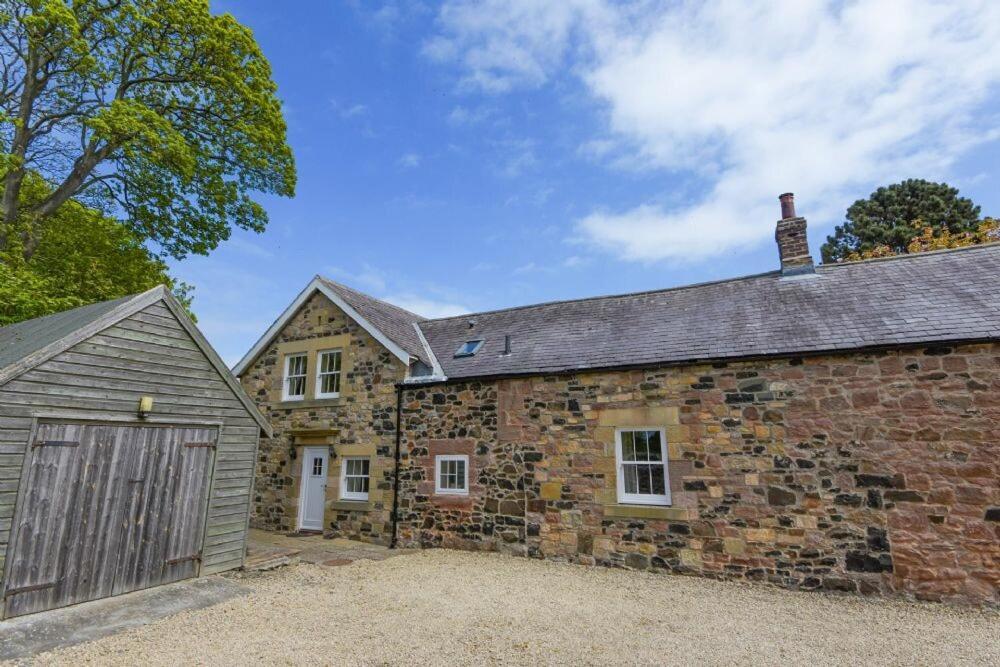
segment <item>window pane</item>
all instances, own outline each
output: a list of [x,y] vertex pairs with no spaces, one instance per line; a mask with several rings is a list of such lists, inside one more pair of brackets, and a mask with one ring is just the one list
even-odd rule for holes
[[460,489],[464,488],[465,468],[465,461],[461,460],[455,462],[455,478],[456,488]]
[[644,431],[634,432],[635,452],[635,461],[644,461],[648,460],[647,444],[648,432]]
[[637,465],[633,467],[636,477],[636,489],[635,493],[642,494],[649,494],[649,481],[648,472],[645,466]]
[[629,431],[621,432],[622,456],[623,461],[635,461],[634,440],[634,433]]
[[653,461],[662,461],[662,444],[660,431],[649,431],[647,434],[649,446],[649,456],[648,460]]
[[321,393],[339,393],[339,380],[340,378],[339,373],[322,375],[321,388]]
[[631,494],[638,493],[638,485],[637,466],[632,464],[628,465],[625,465],[623,470],[624,476],[624,482],[625,492]]
[[659,495],[666,495],[666,488],[664,474],[664,467],[661,465],[651,466],[652,493]]

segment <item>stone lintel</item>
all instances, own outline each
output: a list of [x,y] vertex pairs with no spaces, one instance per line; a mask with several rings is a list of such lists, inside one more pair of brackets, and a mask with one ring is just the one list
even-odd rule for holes
[[339,500],[328,503],[328,508],[332,510],[343,511],[369,512],[373,509],[371,501],[357,501]]
[[649,519],[687,521],[697,519],[698,515],[697,510],[685,508],[645,506],[639,505],[616,504],[604,506],[604,513],[606,517],[640,518]]

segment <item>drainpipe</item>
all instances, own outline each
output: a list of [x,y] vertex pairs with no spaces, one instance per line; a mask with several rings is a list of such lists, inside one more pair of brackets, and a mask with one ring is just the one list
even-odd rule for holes
[[390,546],[391,550],[397,548],[397,535],[398,513],[400,470],[401,448],[401,414],[402,396],[403,388],[401,384],[396,385],[397,392],[395,432],[395,454],[394,487],[391,523],[392,521],[392,532]]

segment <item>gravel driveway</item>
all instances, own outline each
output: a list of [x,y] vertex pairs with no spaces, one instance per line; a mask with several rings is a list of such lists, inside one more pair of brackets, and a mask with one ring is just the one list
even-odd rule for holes
[[379,562],[361,561],[340,568],[301,564],[269,572],[236,575],[253,590],[252,594],[210,608],[183,613],[145,627],[38,657],[45,664],[242,665],[253,663],[302,664],[504,664],[509,663],[614,664],[790,664],[1000,664],[1000,613],[789,591],[762,586],[568,565],[495,555],[431,549]]

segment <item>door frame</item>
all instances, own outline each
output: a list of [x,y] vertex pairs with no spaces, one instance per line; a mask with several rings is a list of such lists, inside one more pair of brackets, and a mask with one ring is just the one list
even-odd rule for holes
[[[296,526],[299,531],[305,530],[314,531],[318,530],[322,531],[325,525],[326,503],[326,499],[325,495],[330,475],[330,449],[329,445],[304,445],[302,449],[300,473],[300,485]],[[304,511],[306,500],[307,478],[306,467],[309,456],[310,450],[322,450],[325,458],[325,465],[324,474],[326,481],[324,484],[323,515],[320,521],[321,525],[319,529],[306,527],[303,526]]]
[[[164,427],[181,428],[185,426],[197,428],[216,428],[215,440],[216,446],[212,456],[212,468],[209,479],[209,488],[205,503],[203,524],[201,528],[202,551],[207,537],[208,512],[215,489],[215,468],[217,464],[218,446],[221,440],[224,424],[222,420],[164,416],[151,419],[139,419],[133,416],[113,413],[100,413],[70,410],[40,410],[31,413],[31,422],[25,446],[18,486],[3,568],[0,572],[0,621],[6,619],[6,594],[10,572],[17,546],[17,531],[13,529],[19,525],[25,508],[24,503],[27,485],[24,483],[34,455],[33,444],[40,424],[59,423],[98,425]],[[203,560],[198,563],[196,578],[200,577],[204,564]]]

